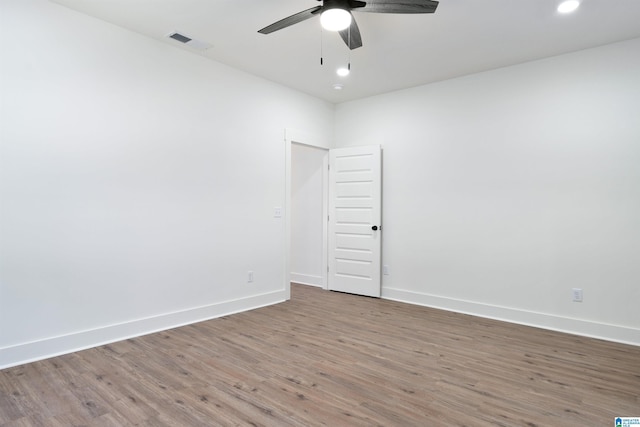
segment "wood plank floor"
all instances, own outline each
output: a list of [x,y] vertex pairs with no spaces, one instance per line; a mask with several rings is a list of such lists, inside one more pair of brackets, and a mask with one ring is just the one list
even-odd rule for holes
[[613,426],[614,416],[640,416],[640,348],[563,334],[394,302],[331,292],[293,284],[292,301],[0,371],[0,426],[13,426],[321,426]]

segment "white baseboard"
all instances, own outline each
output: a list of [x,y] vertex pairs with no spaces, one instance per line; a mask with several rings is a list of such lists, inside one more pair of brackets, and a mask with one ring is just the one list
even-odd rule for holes
[[382,287],[382,298],[477,316],[513,323],[594,338],[637,346],[640,346],[640,329],[622,326],[605,324],[535,312],[526,311],[510,308],[454,299],[399,289]]
[[290,272],[290,278],[291,282],[295,282],[295,283],[313,286],[319,287],[323,287],[322,282],[322,277],[313,275]]
[[285,290],[282,290],[253,296],[156,316],[79,332],[6,347],[0,349],[0,369],[6,368],[36,361],[127,339],[174,328],[240,312],[275,304],[287,300]]

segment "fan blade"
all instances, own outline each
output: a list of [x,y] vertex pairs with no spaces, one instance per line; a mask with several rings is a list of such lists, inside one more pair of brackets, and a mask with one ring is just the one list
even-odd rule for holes
[[362,46],[362,41],[360,32],[355,19],[352,13],[352,21],[350,27],[346,29],[339,32],[346,45],[352,50],[358,48]]
[[434,13],[439,3],[438,1],[426,0],[368,0],[365,7],[359,8],[356,10],[359,12],[387,13],[409,14]]
[[323,6],[316,6],[285,18],[270,25],[258,31],[260,33],[264,34],[268,34],[279,30],[298,23],[311,18],[321,10]]

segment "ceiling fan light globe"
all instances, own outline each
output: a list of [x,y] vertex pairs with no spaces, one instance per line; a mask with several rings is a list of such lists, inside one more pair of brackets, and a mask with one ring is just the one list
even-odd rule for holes
[[352,17],[350,13],[346,10],[338,8],[335,8],[326,10],[322,13],[320,18],[322,27],[328,31],[340,31],[348,28],[351,24]]

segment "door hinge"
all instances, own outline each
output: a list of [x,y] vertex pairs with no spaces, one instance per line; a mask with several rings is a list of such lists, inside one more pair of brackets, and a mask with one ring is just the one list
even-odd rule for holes
[[330,221],[330,217],[328,214],[327,219],[328,223]]

